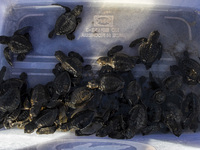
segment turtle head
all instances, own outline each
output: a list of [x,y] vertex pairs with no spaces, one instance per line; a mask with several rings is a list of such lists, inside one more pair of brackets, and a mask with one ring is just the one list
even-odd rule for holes
[[10,37],[4,36],[0,36],[0,44],[8,44],[10,41]]
[[72,12],[75,16],[79,16],[81,13],[83,9],[83,6],[81,5],[77,5]]
[[109,57],[100,57],[97,59],[97,63],[102,66],[107,65],[108,64],[110,60]]
[[161,104],[165,102],[166,98],[166,94],[162,91],[157,91],[154,95],[154,99],[156,103]]
[[56,54],[54,54],[57,60],[62,63],[65,59],[67,56],[65,55],[66,54],[61,51],[59,50],[54,53]]
[[98,88],[98,83],[94,80],[90,81],[89,81],[87,85],[87,87],[91,89],[95,89]]
[[37,117],[38,113],[39,115],[40,109],[35,109],[31,108],[30,111],[29,116],[30,114],[30,120],[33,120],[33,118]]
[[158,31],[152,31],[149,36],[148,41],[149,42],[153,42],[153,43],[158,41],[160,34]]

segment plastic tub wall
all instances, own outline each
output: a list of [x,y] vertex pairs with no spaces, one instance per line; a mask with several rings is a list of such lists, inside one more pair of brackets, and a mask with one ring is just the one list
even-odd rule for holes
[[[131,55],[137,55],[137,49],[132,49],[128,47],[131,41],[135,39],[143,36],[147,37],[150,32],[157,29],[161,34],[160,39],[164,47],[162,59],[154,64],[150,71],[158,77],[164,77],[169,75],[169,65],[174,64],[176,61],[174,56],[178,55],[184,49],[188,50],[192,57],[198,60],[199,53],[200,27],[200,1],[196,0],[191,1],[175,0],[149,0],[127,0],[122,2],[114,0],[99,0],[93,1],[87,0],[71,1],[46,0],[45,2],[41,0],[1,0],[0,7],[0,35],[12,35],[15,30],[25,26],[33,26],[30,32],[31,41],[35,49],[28,54],[23,62],[16,61],[16,55],[14,55],[13,67],[9,66],[3,55],[3,50],[6,45],[0,45],[0,67],[4,66],[8,67],[5,78],[18,77],[22,71],[28,73],[28,81],[30,88],[39,83],[45,84],[49,81],[53,80],[54,76],[51,72],[54,66],[58,62],[53,55],[56,50],[61,50],[66,53],[73,50],[78,52],[85,58],[85,64],[91,64],[94,70],[100,69],[95,60],[100,56],[106,55],[108,49],[121,43],[124,47],[123,51]],[[200,145],[196,142],[200,139],[200,132],[194,133],[185,133],[178,138],[171,134],[156,134],[145,136],[138,135],[130,140],[114,140],[106,138],[98,138],[94,136],[84,137],[75,137],[72,132],[67,133],[57,132],[52,135],[23,134],[23,130],[13,129],[9,130],[0,130],[0,149],[45,149],[49,148],[56,149],[98,149],[102,148],[107,149],[140,149],[175,149],[179,148],[184,149],[199,149]],[[50,5],[54,3],[63,4],[72,8],[79,4],[83,5],[84,9],[81,15],[82,21],[75,32],[76,39],[72,41],[67,40],[64,36],[57,36],[53,39],[48,39],[48,34],[53,28],[56,20],[59,15],[65,11],[62,7]],[[142,75],[148,76],[148,72],[143,65],[138,65],[132,70],[136,78]],[[188,92],[192,91],[197,92],[197,88],[191,88]]]

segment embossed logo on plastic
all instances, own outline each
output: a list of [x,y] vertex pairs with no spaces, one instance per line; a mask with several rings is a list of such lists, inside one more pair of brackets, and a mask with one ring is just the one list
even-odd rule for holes
[[94,26],[99,27],[97,26],[102,27],[112,27],[113,25],[114,16],[110,15],[95,15],[94,18]]
[[113,140],[107,139],[61,139],[59,140],[54,141],[56,142],[52,142],[40,145],[37,146],[37,150],[47,150],[45,149],[52,150],[103,150],[125,150],[157,150],[152,146],[147,144],[131,141],[120,140],[116,140],[112,139]]

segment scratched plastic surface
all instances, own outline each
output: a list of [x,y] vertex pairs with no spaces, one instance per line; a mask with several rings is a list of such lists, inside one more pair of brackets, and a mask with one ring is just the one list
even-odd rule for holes
[[[5,78],[18,77],[22,71],[28,73],[28,82],[31,87],[39,83],[45,84],[53,79],[52,69],[57,62],[54,56],[55,50],[61,50],[67,53],[72,50],[80,53],[85,58],[85,64],[91,64],[94,70],[100,69],[95,60],[100,56],[105,56],[110,47],[120,44],[124,46],[124,52],[131,55],[137,55],[137,48],[132,49],[128,47],[131,41],[140,37],[147,37],[151,31],[156,30],[160,31],[160,42],[163,43],[163,55],[160,61],[155,62],[153,66],[150,70],[156,77],[164,77],[169,75],[169,66],[176,63],[175,56],[180,55],[183,50],[188,50],[192,58],[198,59],[200,43],[200,13],[198,8],[188,7],[187,2],[182,3],[178,0],[182,6],[173,5],[174,1],[169,1],[171,5],[163,5],[168,3],[162,0],[163,4],[155,1],[155,5],[144,4],[145,2],[138,4],[134,2],[115,3],[104,1],[91,2],[88,0],[63,2],[59,2],[73,9],[77,5],[82,4],[84,7],[81,15],[82,21],[75,32],[76,40],[70,41],[64,36],[57,36],[53,39],[48,39],[48,34],[53,28],[56,20],[65,10],[60,7],[50,5],[59,1],[47,0],[45,3],[40,0],[23,2],[22,0],[2,0],[6,5],[1,4],[0,8],[8,7],[3,18],[0,14],[2,20],[0,28],[0,35],[12,35],[14,31],[25,26],[31,26],[34,28],[30,31],[31,41],[35,49],[29,53],[23,62],[16,61],[16,55],[14,55],[14,62],[13,68],[9,66],[4,58],[3,53],[4,45],[0,45],[0,68],[5,65],[8,69]],[[34,145],[41,144],[50,140],[57,139],[64,137],[76,139],[81,139],[83,138],[75,137],[70,133],[62,133],[58,132],[53,135],[45,135],[37,136],[36,134],[30,135],[23,134],[23,131],[15,129],[0,131],[0,141],[5,144],[0,144],[0,149],[11,149],[27,147]],[[197,141],[200,139],[200,132],[193,134],[183,134],[180,139],[173,136],[175,135],[162,135],[158,134],[142,137],[138,135],[132,139],[137,142],[153,145],[157,149],[175,149],[179,148],[184,149],[198,149],[200,146]],[[148,76],[148,71],[146,71],[144,65],[138,65],[132,70],[136,78],[142,75]],[[51,149],[69,149],[74,147],[73,143],[66,148],[60,147],[54,147]],[[86,144],[87,149],[96,149],[85,141],[78,141]],[[45,149],[45,144],[41,146],[34,146],[33,149]],[[196,91],[196,87],[189,88],[193,91]],[[139,149],[148,149],[148,145],[146,148],[143,147]],[[98,149],[102,148],[100,142]],[[149,150],[154,149],[149,145]],[[126,146],[120,149],[128,149]],[[111,145],[109,149],[113,149]],[[93,136],[88,139],[93,139]],[[190,140],[192,136],[192,142]],[[166,140],[169,142],[164,142]]]

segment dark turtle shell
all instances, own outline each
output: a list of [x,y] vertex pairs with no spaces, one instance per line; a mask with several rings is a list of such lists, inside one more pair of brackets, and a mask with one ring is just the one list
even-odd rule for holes
[[40,128],[35,132],[38,134],[52,134],[56,131],[57,127],[54,125],[55,126],[47,127]]
[[179,59],[178,65],[180,69],[183,74],[184,77],[185,75],[186,80],[190,82],[190,81],[196,83],[198,82],[200,74],[200,64],[196,61],[194,59],[188,58],[184,58],[180,60]]
[[113,68],[114,68],[115,71],[128,71],[135,67],[136,62],[136,58],[134,61],[134,57],[131,57],[125,54],[121,53],[117,53],[111,58],[111,62],[113,63],[111,63]]
[[71,74],[75,77],[79,77],[82,76],[82,68],[83,70],[82,62],[77,58],[73,57],[69,57],[65,55],[62,51],[57,51],[55,52],[55,56],[60,62],[62,67]]
[[46,109],[45,111],[44,109],[38,117],[36,121],[35,122],[35,123],[38,129],[39,128],[48,126],[52,126],[56,120],[56,119],[58,115],[58,109]]
[[19,106],[20,102],[20,90],[16,88],[12,88],[8,90],[4,95],[0,96],[0,111],[5,112],[12,112]]
[[125,83],[123,79],[119,76],[111,73],[107,73],[100,77],[99,82],[99,89],[104,92],[107,93],[113,93],[118,91],[122,89],[123,88]]
[[55,26],[55,31],[56,35],[61,35],[68,34],[74,31],[77,25],[76,18],[74,15],[69,12],[70,13],[65,13],[60,16],[57,20]]
[[72,93],[70,101],[68,104],[68,106],[72,108],[77,108],[75,107],[79,106],[85,102],[87,102],[92,99],[93,96],[93,92],[89,89],[85,87],[80,87],[76,89],[72,92]]
[[147,43],[145,42],[141,44],[139,48],[140,60],[145,64],[149,64],[153,63],[157,58],[158,60],[159,53],[160,55],[160,50],[157,44]]
[[129,83],[126,90],[125,96],[128,101],[132,106],[136,105],[139,101],[140,96],[141,98],[142,92],[141,87],[137,82],[136,80],[130,82]]
[[28,39],[23,35],[13,35],[11,38],[10,42],[8,44],[9,47],[12,52],[18,54],[22,53],[26,53],[32,50],[33,48],[33,47],[29,39]]
[[163,112],[164,122],[166,125],[174,135],[179,137],[182,133],[182,129],[181,125],[182,119],[182,113],[180,109],[179,109],[177,105],[170,102],[168,103],[166,103],[165,108],[164,107]]
[[53,84],[54,86],[55,91],[56,89],[56,94],[61,95],[66,93],[69,92],[69,91],[71,87],[71,80],[69,75],[68,72],[64,71],[66,72],[63,72],[57,76],[54,80]]
[[30,115],[31,117],[35,117],[40,113],[41,107],[45,105],[47,103],[46,92],[44,86],[40,84],[39,84],[35,86],[32,93],[31,100],[31,104]]
[[163,80],[163,85],[166,90],[170,92],[173,91],[179,90],[181,87],[183,83],[183,79],[182,76],[176,75],[172,75]]

